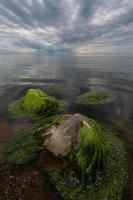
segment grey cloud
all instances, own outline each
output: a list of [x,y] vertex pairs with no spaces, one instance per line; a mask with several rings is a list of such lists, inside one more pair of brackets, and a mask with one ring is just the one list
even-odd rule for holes
[[71,49],[81,45],[90,45],[99,46],[103,48],[107,46],[112,46],[125,45],[128,49],[128,45],[131,49],[132,40],[133,24],[133,5],[132,0],[107,0],[61,0],[9,0],[0,0],[0,38],[4,39],[6,43],[7,40],[12,47],[27,47],[38,50],[41,49],[49,49],[50,52],[53,47],[54,50],[59,49]]
[[0,11],[3,16],[14,23],[15,23],[27,28],[34,27],[43,27],[47,25],[52,25],[54,26],[60,24],[62,21],[64,13],[63,12],[63,3],[62,1],[46,0],[44,1],[42,0],[42,4],[41,2],[37,0],[31,2],[33,3],[29,6],[28,1],[14,0],[7,1],[3,0],[1,0],[0,5]]
[[90,17],[92,14],[93,16],[93,14],[99,5],[100,1],[99,3],[99,0],[83,0],[79,1],[80,3],[80,17],[81,15],[84,19]]

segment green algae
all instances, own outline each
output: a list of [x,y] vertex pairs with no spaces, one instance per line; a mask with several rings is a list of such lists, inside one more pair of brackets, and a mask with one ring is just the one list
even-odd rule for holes
[[64,112],[69,108],[70,104],[65,100],[61,100],[55,99],[55,98],[48,95],[42,91],[37,89],[29,89],[24,97],[21,98],[10,103],[8,107],[8,111],[10,115],[10,117],[17,119],[36,119],[42,117],[40,116],[46,117],[53,114]]
[[64,100],[58,100],[59,107],[58,110],[59,114],[61,112],[67,111],[70,106],[70,103],[68,101]]
[[[104,165],[100,168],[96,165],[91,165],[96,169],[95,176],[89,168],[89,175],[86,164],[84,168],[84,161],[89,166],[92,161],[89,156],[90,153],[86,151],[86,144],[83,143],[80,148],[85,148],[86,155],[81,153],[79,157],[77,155],[77,169],[73,169],[56,168],[52,167],[48,169],[48,173],[51,181],[59,192],[61,196],[64,200],[91,200],[120,200],[122,197],[123,189],[126,184],[127,178],[127,169],[126,154],[124,148],[122,144],[113,134],[108,131],[110,130],[101,129],[103,136],[105,144],[104,148],[106,148],[105,154],[106,162],[104,161]],[[70,181],[68,181],[68,177],[72,174],[74,174]],[[80,157],[84,158],[83,162],[79,162]],[[98,161],[104,157],[97,157]],[[83,180],[83,174],[87,178]],[[93,176],[93,179],[89,177],[87,175]],[[83,128],[80,134],[83,134]],[[80,139],[80,142],[86,141]],[[92,147],[92,151],[96,151]],[[78,155],[77,152],[74,153]],[[85,173],[87,169],[87,174]],[[74,185],[76,187],[71,187]],[[101,163],[103,163],[103,159],[102,161]],[[97,145],[97,140],[96,143]],[[95,147],[98,148],[100,147]]]
[[37,138],[34,137],[31,133],[27,133],[27,134],[17,136],[6,148],[6,162],[18,165],[25,164],[32,160],[34,160],[42,149],[42,143],[41,139]]
[[56,111],[58,107],[58,104],[54,98],[49,96],[45,93],[42,91],[38,89],[29,89],[26,94],[22,99],[21,104],[21,109],[28,115],[34,115],[32,116],[40,115],[44,113],[52,113]]
[[3,153],[6,157],[6,162],[14,164],[19,165],[25,164],[35,159],[44,148],[43,146],[43,142],[41,138],[41,134],[46,132],[51,127],[59,125],[66,117],[62,115],[55,115],[45,118],[39,119],[34,128],[28,133],[21,135],[16,136],[8,145],[4,148]]
[[48,129],[53,127],[56,126],[57,126],[68,117],[64,115],[54,115],[52,116],[45,118],[47,117],[45,117],[39,120],[36,124],[34,128],[33,133],[35,136],[39,136],[43,133],[45,133]]
[[105,138],[102,131],[101,130],[100,126],[95,122],[93,123],[93,127],[90,127],[88,123],[87,122],[83,122],[83,125],[81,129],[80,130],[78,141],[79,146],[79,150],[77,153],[77,161],[79,166],[80,166],[82,173],[82,177],[84,181],[86,180],[88,181],[95,178],[97,171],[98,171],[105,168],[107,159],[107,152],[106,147]]
[[17,119],[28,119],[29,118],[27,114],[21,109],[21,101],[23,100],[20,99],[18,100],[16,100],[10,103],[8,107],[8,112],[9,112],[11,117]]
[[77,98],[75,102],[79,104],[87,105],[92,104],[102,104],[111,103],[115,100],[114,96],[107,93],[103,91],[89,91],[89,92],[82,94],[79,96]]

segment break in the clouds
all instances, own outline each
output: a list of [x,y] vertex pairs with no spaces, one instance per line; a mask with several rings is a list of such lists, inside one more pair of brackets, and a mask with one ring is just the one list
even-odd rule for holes
[[133,51],[133,0],[63,0],[0,0],[0,50],[2,51],[11,50],[24,52],[29,51],[72,51],[78,53],[109,52],[122,51]]

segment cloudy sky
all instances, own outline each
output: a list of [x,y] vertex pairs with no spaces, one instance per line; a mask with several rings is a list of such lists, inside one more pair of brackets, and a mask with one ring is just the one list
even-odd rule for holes
[[50,52],[55,51],[71,51],[77,53],[109,52],[133,52],[133,0],[0,0],[0,51],[9,51],[11,50],[19,52],[36,51],[46,51]]

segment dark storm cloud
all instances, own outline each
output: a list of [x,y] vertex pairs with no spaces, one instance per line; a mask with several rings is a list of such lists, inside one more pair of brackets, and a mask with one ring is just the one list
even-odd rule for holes
[[0,39],[1,47],[18,48],[28,48],[37,50],[42,49],[58,49],[72,49],[81,48],[81,50],[83,46],[102,48],[107,47],[126,45],[126,48],[133,46],[133,4],[132,0],[72,0],[22,0],[0,0]]

